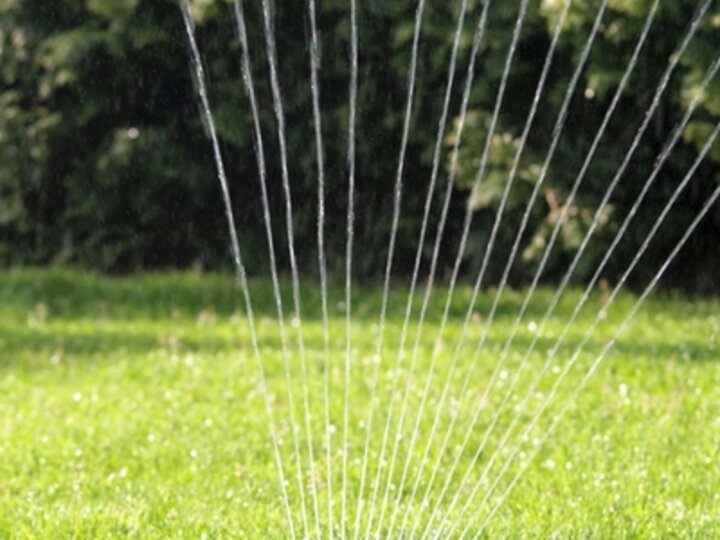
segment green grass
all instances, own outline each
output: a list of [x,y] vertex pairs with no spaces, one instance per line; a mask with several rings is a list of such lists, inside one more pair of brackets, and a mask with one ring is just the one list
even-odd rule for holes
[[[0,273],[0,538],[288,538],[263,399],[239,289],[230,277],[194,274],[152,275],[113,279],[65,270]],[[720,312],[718,302],[659,295],[651,297],[564,417],[487,528],[486,537],[579,538],[711,538],[720,536]],[[443,428],[458,414],[450,446],[455,451],[467,433],[476,448],[500,404],[533,332],[553,291],[541,290],[514,340],[501,382],[484,403],[480,401],[523,297],[521,292],[507,292],[480,356],[473,366],[471,346],[465,348],[445,407],[437,402],[471,291],[464,288],[456,294],[449,325],[438,348],[438,364],[421,428],[420,444],[409,451],[409,416],[393,481],[397,490],[404,458],[410,455],[412,481],[435,411]],[[360,425],[367,415],[381,288],[367,285],[355,291],[348,473],[350,523],[354,518],[364,432]],[[301,527],[287,395],[271,287],[266,280],[251,282],[261,350],[269,384],[295,523]],[[328,483],[323,442],[323,332],[318,289],[308,284],[303,288],[303,333],[307,350],[309,397],[323,527]],[[626,294],[610,307],[549,410],[525,441],[510,437],[510,449],[519,441],[525,460],[636,299]],[[340,287],[332,286],[330,356],[333,475],[336,515],[340,515],[344,319]],[[470,475],[478,479],[579,296],[576,290],[566,296],[531,356],[512,399]],[[400,334],[406,289],[397,283],[391,297],[377,418],[371,439],[370,475],[374,478]],[[546,378],[542,379],[519,425],[524,428],[602,305],[601,294],[592,297]],[[446,291],[436,290],[421,336],[417,367],[409,402],[409,412],[417,413]],[[426,520],[437,503],[446,510],[450,496],[423,509],[410,499],[411,481],[400,495],[399,515]],[[454,453],[444,453],[435,494],[447,478],[451,494],[470,492],[449,469]],[[470,342],[477,344],[494,291],[486,291],[482,297],[470,329]],[[303,419],[300,361],[295,353],[290,359],[297,419]],[[480,505],[483,491],[461,522],[477,526],[492,505]],[[459,388],[471,368],[470,393],[463,402]],[[484,404],[476,429],[468,429],[473,413]],[[297,331],[288,323],[288,337],[295,352]],[[461,455],[462,473],[471,462],[472,451]],[[301,431],[302,463],[307,466],[306,442]],[[430,453],[437,458],[440,437],[435,437]],[[491,479],[501,469],[502,459],[491,468]],[[416,323],[409,329],[410,345],[416,337]],[[284,286],[285,304],[290,305],[289,287]],[[500,494],[511,476],[498,483]],[[516,459],[509,473],[521,467]]]

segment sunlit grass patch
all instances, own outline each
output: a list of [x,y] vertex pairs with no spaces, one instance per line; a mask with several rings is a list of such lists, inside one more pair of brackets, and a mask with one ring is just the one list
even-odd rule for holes
[[[186,274],[103,278],[86,273],[26,270],[0,275],[0,537],[162,538],[284,537],[288,534],[263,401],[239,289],[229,276]],[[712,537],[720,533],[720,415],[719,304],[659,294],[650,300],[542,446],[536,445],[636,298],[625,294],[611,307],[545,414],[525,440],[509,437],[455,531],[476,531],[515,473],[527,462],[528,468],[489,524],[487,537],[688,537]],[[451,523],[492,458],[516,413],[521,413],[516,435],[522,432],[601,307],[602,296],[593,297],[554,362],[522,410],[518,410],[579,295],[571,291],[548,323],[482,454],[472,460],[540,323],[552,290],[541,290],[521,324],[497,378],[498,385],[484,395],[525,292],[508,291],[483,346],[473,361],[494,291],[483,293],[446,400],[440,396],[471,291],[459,290],[442,342],[435,341],[446,291],[437,289],[422,331],[393,481],[384,515],[385,531],[394,509],[399,508],[395,531],[423,528],[436,507],[441,518],[456,493],[463,495],[449,517]],[[327,526],[325,503],[331,486],[338,527],[343,415],[344,309],[340,287],[332,286],[329,353],[332,477],[326,475],[323,385],[326,364],[318,289],[307,282],[303,289],[303,331],[307,348],[309,401],[322,526]],[[354,524],[376,343],[381,290],[373,285],[355,288],[348,470],[349,519]],[[260,349],[266,370],[295,524],[302,525],[287,390],[271,285],[263,279],[252,282]],[[392,294],[369,457],[365,512],[378,465],[384,424],[390,404],[407,289],[399,282]],[[287,325],[295,419],[303,421],[303,381],[296,354],[295,327]],[[412,323],[393,408],[393,419],[397,419],[418,324]],[[420,407],[433,349],[438,357],[415,444],[409,448],[411,430]],[[436,412],[441,416],[414,498],[410,496]],[[308,516],[313,524],[305,437],[299,430]],[[516,457],[483,505],[484,494],[519,441]],[[435,463],[441,464],[425,508],[420,503]],[[467,435],[469,443],[456,471],[450,474],[455,452]],[[452,420],[456,423],[443,453],[440,443]],[[409,471],[402,493],[397,494],[406,457]],[[389,461],[396,427],[394,422],[385,461]],[[447,497],[436,499],[447,480]],[[466,470],[471,483],[460,483]]]

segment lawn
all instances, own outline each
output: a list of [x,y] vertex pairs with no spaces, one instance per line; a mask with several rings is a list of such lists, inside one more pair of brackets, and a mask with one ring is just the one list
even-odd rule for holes
[[[0,275],[0,538],[284,538],[289,536],[259,379],[240,291],[231,277],[193,273],[108,278],[72,270],[21,270]],[[540,335],[506,407],[502,407],[526,348],[536,333],[553,289],[541,290],[531,304],[493,386],[488,386],[523,298],[523,291],[507,291],[476,361],[472,353],[483,332],[494,291],[483,292],[451,383],[447,400],[439,398],[472,290],[458,290],[442,340],[436,341],[446,290],[435,290],[421,332],[404,425],[382,527],[387,534],[393,512],[397,510],[394,533],[409,535],[415,520],[421,529],[435,512],[460,527],[443,529],[441,536],[457,534],[467,525],[475,533],[517,470],[528,467],[484,531],[486,537],[581,538],[711,538],[720,536],[720,306],[717,300],[688,299],[666,293],[652,295],[576,399],[572,396],[580,381],[637,298],[623,294],[607,310],[537,427],[520,437],[606,300],[606,292],[592,296],[543,379],[532,385],[581,293],[568,293]],[[294,433],[300,442],[309,525],[314,526],[302,397],[307,389],[321,524],[325,529],[328,488],[334,495],[335,531],[339,531],[343,425],[344,308],[340,284],[331,286],[329,363],[332,476],[326,474],[325,445],[323,328],[318,287],[304,283],[302,328],[308,377],[305,386],[297,349],[297,321],[286,320],[294,403],[288,402],[281,344],[271,286],[266,279],[251,282],[259,341],[298,537],[303,525],[293,449]],[[377,338],[381,287],[368,284],[354,289],[348,464],[349,526],[354,522]],[[375,479],[388,407],[393,403],[392,446],[411,354],[395,370],[408,285],[396,283],[390,301],[375,420],[371,433],[369,479]],[[436,412],[440,420],[417,484],[423,492],[435,462],[440,465],[425,508],[410,494]],[[411,428],[420,405],[434,349],[437,361],[415,445],[410,450]],[[489,474],[466,513],[458,512],[488,465]],[[543,435],[569,399],[572,403],[543,444]],[[498,419],[478,460],[472,459],[493,419]],[[499,443],[518,412],[520,420],[505,446]],[[458,457],[460,468],[450,468],[465,437],[472,447]],[[439,444],[451,422],[456,423],[443,453]],[[419,330],[415,321],[409,328],[408,352]],[[493,481],[507,459],[515,456],[497,484]],[[406,457],[409,461],[408,482],[400,480]],[[291,305],[290,288],[283,284],[284,303]],[[302,429],[292,431],[290,416],[295,415]],[[460,505],[450,505],[455,492],[461,495]],[[381,472],[390,470],[388,450]],[[446,482],[448,497],[437,497]],[[378,500],[374,509],[376,519],[382,511]],[[468,374],[468,393],[460,392]],[[471,484],[460,481],[467,470]]]

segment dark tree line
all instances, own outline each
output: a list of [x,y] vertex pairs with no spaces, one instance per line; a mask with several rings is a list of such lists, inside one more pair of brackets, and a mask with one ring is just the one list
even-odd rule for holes
[[[54,2],[0,1],[0,264],[78,264],[111,271],[198,265],[212,269],[229,263],[228,243],[212,155],[199,110],[178,6],[174,0],[63,0]],[[491,2],[486,36],[478,57],[468,119],[461,142],[450,215],[441,251],[440,272],[448,273],[456,254],[466,204],[474,209],[474,222],[463,269],[469,275],[480,265],[500,199],[563,1],[530,1],[481,189],[469,200],[470,189],[482,152],[519,4],[518,0]],[[360,60],[357,138],[357,273],[372,278],[383,272],[392,213],[392,193],[401,136],[416,1],[360,1]],[[621,77],[652,2],[648,0],[611,1],[569,109],[567,121],[510,278],[518,285],[530,279]],[[262,273],[267,268],[250,110],[243,88],[231,1],[193,1],[193,10],[209,80],[209,87],[230,179],[242,245],[251,272]],[[662,74],[701,3],[685,0],[661,3],[648,42],[572,208],[546,272],[546,282],[559,279],[587,229],[592,216],[645,114]],[[412,268],[444,92],[459,2],[428,1],[422,27],[415,98],[405,172],[396,272],[404,275]],[[310,88],[309,37],[306,2],[273,3],[280,73],[285,107],[297,244],[302,264],[309,273],[315,269],[316,169]],[[682,59],[577,273],[577,280],[589,278],[720,48],[720,7],[714,2]],[[331,270],[341,271],[346,207],[349,56],[349,1],[318,0],[321,47],[321,88],[327,180],[328,253]],[[545,156],[561,102],[601,2],[573,1],[488,270],[490,281],[498,279]],[[612,282],[641,243],[653,221],[697,155],[720,116],[720,78],[715,77],[608,269],[606,278]],[[253,69],[259,95],[276,238],[283,263],[285,233],[278,151],[259,1],[245,1]],[[720,144],[715,144],[636,274],[636,283],[646,282],[720,180]],[[718,289],[720,209],[714,208],[669,274],[665,283],[709,291]],[[482,8],[479,0],[469,1],[425,256],[428,260],[445,188],[472,37]]]

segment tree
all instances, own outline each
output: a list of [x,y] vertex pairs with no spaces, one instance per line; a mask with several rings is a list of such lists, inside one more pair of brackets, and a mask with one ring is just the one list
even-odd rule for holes
[[[188,62],[181,16],[174,0],[63,0],[52,2],[0,1],[0,259],[4,264],[66,262],[114,270],[198,263],[212,268],[228,260],[220,196]],[[416,1],[371,1],[360,3],[360,59],[357,149],[358,274],[379,276],[385,263],[392,205],[391,191],[397,164]],[[648,0],[611,0],[579,85],[540,200],[532,212],[521,258],[511,275],[513,283],[527,281],[614,92],[652,2]],[[229,0],[194,0],[192,6],[208,76],[211,99],[228,168],[240,235],[251,272],[263,272],[266,265],[249,108],[240,75],[240,56]],[[680,42],[697,7],[694,1],[661,3],[649,40],[562,233],[562,244],[550,264],[546,279],[557,279],[587,227],[588,220],[624,154],[673,51]],[[412,268],[460,1],[426,3],[419,54],[416,92],[404,179],[403,202],[395,268],[402,275]],[[311,117],[310,72],[305,2],[275,2],[273,12],[285,109],[296,232],[302,265],[310,271],[315,263],[316,169]],[[476,272],[563,1],[532,0],[528,8],[482,187],[470,202],[476,214],[464,272]],[[720,14],[714,5],[684,56],[647,134],[577,276],[586,279],[653,166],[655,158],[716,55]],[[440,264],[446,272],[455,257],[467,196],[483,146],[520,1],[491,3],[486,37],[480,52]],[[322,61],[320,82],[326,162],[328,224],[344,222],[346,207],[346,145],[349,68],[349,3],[344,0],[318,1]],[[507,254],[523,209],[547,152],[547,143],[570,76],[595,18],[599,2],[573,0],[539,111],[525,149],[496,250]],[[715,78],[704,99],[607,274],[612,281],[720,117],[720,84]],[[279,256],[285,254],[279,164],[259,4],[245,1],[252,67],[263,113],[261,120],[269,166],[270,196]],[[717,182],[720,151],[716,145],[649,256],[655,261],[667,252]],[[719,219],[717,212],[703,226],[688,249],[699,286],[707,287],[720,267],[720,255],[714,237]],[[482,7],[480,0],[469,0],[451,102],[451,114],[457,115],[473,35]],[[344,227],[327,229],[331,268],[341,268]],[[497,279],[505,260],[499,255],[491,257],[490,279]],[[677,284],[689,269],[679,262],[668,281]],[[435,194],[430,239],[438,220],[440,194]],[[446,170],[439,175],[438,193],[444,191],[449,177]],[[445,144],[444,163],[449,163],[451,145]]]

